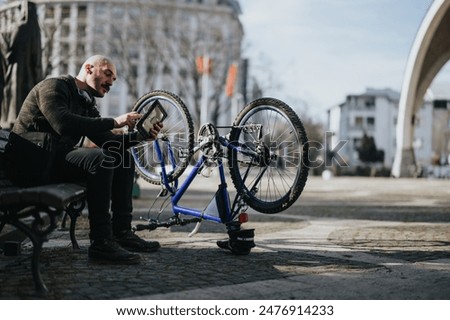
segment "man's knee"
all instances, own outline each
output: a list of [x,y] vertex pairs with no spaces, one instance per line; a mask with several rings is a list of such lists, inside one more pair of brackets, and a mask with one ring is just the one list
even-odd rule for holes
[[106,168],[115,169],[127,169],[135,171],[134,170],[134,161],[132,156],[130,152],[128,151],[124,151],[121,153],[116,152],[105,149],[102,149],[102,150],[104,157],[102,165],[102,167]]
[[66,163],[70,165],[80,169],[85,172],[90,173],[95,173],[99,168],[103,167],[104,161],[108,161],[107,156],[101,149],[95,148],[80,148],[72,151],[67,154],[65,158]]

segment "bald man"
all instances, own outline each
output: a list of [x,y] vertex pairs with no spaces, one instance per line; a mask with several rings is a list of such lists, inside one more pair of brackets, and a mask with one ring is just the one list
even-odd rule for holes
[[[85,60],[76,78],[69,75],[46,79],[39,83],[32,89],[24,102],[12,129],[12,135],[23,136],[28,132],[49,132],[57,141],[58,148],[55,164],[45,181],[56,182],[82,181],[86,183],[90,230],[89,235],[91,242],[88,252],[89,259],[126,264],[138,263],[141,259],[139,252],[154,252],[161,246],[155,241],[145,241],[131,231],[132,211],[132,193],[134,174],[134,162],[128,149],[144,139],[138,132],[116,134],[111,130],[127,126],[133,130],[136,120],[142,116],[134,111],[114,118],[101,117],[96,105],[96,98],[103,98],[109,91],[117,76],[116,66],[106,57],[99,54]],[[26,170],[37,170],[33,165],[33,159],[24,159],[19,149],[12,153],[18,162],[29,161],[23,165],[22,177],[33,177],[32,171],[29,175]],[[99,148],[86,148],[78,146],[82,137],[88,137]],[[149,132],[153,140],[157,135],[163,124],[157,124]],[[20,184],[24,182],[18,177],[16,182]],[[32,181],[38,185],[42,181]]]

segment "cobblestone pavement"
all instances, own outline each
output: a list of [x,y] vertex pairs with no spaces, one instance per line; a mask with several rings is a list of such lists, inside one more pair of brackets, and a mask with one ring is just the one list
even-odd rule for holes
[[[77,234],[81,247],[81,251],[72,251],[67,231],[55,231],[45,245],[41,259],[42,275],[51,292],[45,297],[35,296],[30,267],[31,246],[25,243],[20,256],[10,257],[0,256],[0,299],[251,299],[450,299],[450,180],[367,178],[336,178],[327,181],[312,176],[298,202],[285,212],[274,215],[265,215],[251,212],[246,228],[255,228],[255,241],[257,245],[248,256],[235,256],[217,248],[215,241],[226,236],[222,225],[204,222],[198,234],[192,237],[187,236],[194,226],[178,227],[139,232],[142,237],[160,240],[162,247],[157,253],[143,254],[143,264],[131,266],[106,265],[90,262],[87,257],[87,218],[84,214],[77,225]],[[186,206],[200,205],[211,198],[214,191],[214,183],[206,179],[193,187],[186,196]],[[145,217],[158,188],[141,182],[141,197],[135,200],[135,218]]]

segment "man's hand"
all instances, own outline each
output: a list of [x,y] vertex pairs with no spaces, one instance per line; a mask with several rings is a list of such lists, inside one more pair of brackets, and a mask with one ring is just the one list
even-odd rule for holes
[[150,133],[151,137],[149,140],[155,140],[158,135],[158,134],[163,127],[162,121],[154,124],[152,129],[149,130],[149,135]]
[[130,112],[114,118],[115,123],[114,128],[121,128],[127,125],[130,130],[131,130],[135,127],[136,123],[142,116],[142,115],[136,112]]

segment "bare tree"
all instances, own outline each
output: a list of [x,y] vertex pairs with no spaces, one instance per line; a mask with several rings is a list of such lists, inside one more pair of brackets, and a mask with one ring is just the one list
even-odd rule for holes
[[57,28],[53,26],[47,27],[41,24],[40,27],[41,31],[44,35],[43,38],[44,40],[42,44],[42,56],[43,76],[46,77],[52,73],[53,63],[57,58],[54,53],[54,39]]
[[[210,65],[203,68],[208,70],[203,72],[209,72],[208,79],[208,108],[209,120],[214,123],[218,122],[219,116],[228,105],[224,95],[225,83],[229,66],[240,58],[240,47],[230,41],[222,31],[219,23],[201,12],[190,12],[189,18],[182,19],[184,12],[178,10],[177,12],[167,11],[162,13],[164,36],[160,38],[158,42],[163,64],[170,67],[170,76],[179,90],[179,94],[187,101],[196,125],[200,126],[201,101],[203,92],[202,83],[202,76],[199,72],[197,63],[200,57],[209,57]],[[176,23],[171,23],[175,17]],[[171,20],[167,15],[171,15]]]
[[202,75],[198,72],[197,59],[206,55],[211,59],[211,66],[208,87],[208,110],[209,120],[216,123],[229,103],[225,97],[224,90],[228,69],[231,63],[240,59],[240,44],[229,40],[221,29],[221,24],[210,17],[206,13],[193,10],[178,9],[172,6],[157,5],[136,1],[127,6],[128,10],[124,17],[123,23],[114,24],[111,31],[114,36],[107,40],[119,62],[121,73],[127,84],[129,100],[135,101],[137,97],[152,89],[161,89],[173,91],[183,99],[190,110],[195,123],[199,126],[200,119],[202,92]]

